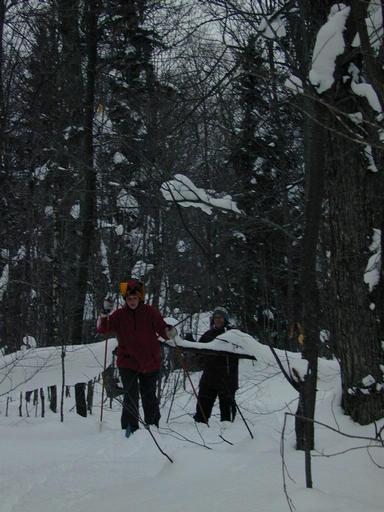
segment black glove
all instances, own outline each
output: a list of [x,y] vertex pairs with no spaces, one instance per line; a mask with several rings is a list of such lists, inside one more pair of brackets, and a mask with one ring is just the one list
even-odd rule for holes
[[166,333],[168,337],[170,340],[174,340],[178,334],[178,332],[176,328],[172,326],[168,326],[166,329]]

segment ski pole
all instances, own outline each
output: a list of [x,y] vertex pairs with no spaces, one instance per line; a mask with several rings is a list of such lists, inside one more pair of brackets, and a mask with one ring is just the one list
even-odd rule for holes
[[[102,395],[101,400],[100,421],[99,423],[100,427],[100,432],[102,428],[103,415],[104,403],[104,397],[105,385],[104,378],[103,376],[102,383]],[[107,355],[109,338],[109,334],[108,334],[106,339],[105,342],[104,361],[103,366],[103,374],[106,370],[107,362]],[[109,315],[108,314],[107,323],[108,327],[107,332],[109,333]],[[118,297],[116,297],[116,302],[118,308]]]
[[[102,391],[101,402],[100,421],[100,432],[102,428],[103,415],[104,401],[104,395],[105,387],[104,378],[103,376],[102,383]],[[104,361],[103,368],[103,372],[105,372],[106,368],[107,357],[108,343],[108,336],[105,341]]]
[[167,424],[169,421],[170,416],[174,401],[180,376],[180,370],[177,375],[177,377],[174,384],[174,388],[172,396],[172,398],[166,421]]
[[187,365],[184,359],[184,356],[180,348],[176,343],[176,341],[175,340],[175,345],[177,349],[185,374],[186,374],[189,381],[198,405],[203,418],[207,426],[209,427],[208,419],[207,418],[204,410],[199,399],[194,385],[190,376],[189,369],[188,371]]
[[247,429],[252,439],[254,439],[254,437],[251,430],[250,429],[248,424],[243,415],[241,410],[236,401],[234,401],[235,405],[236,408],[239,414]]
[[[254,439],[253,433],[252,432],[237,402],[236,403],[235,395],[233,395],[232,404],[233,405],[234,405],[241,418],[249,433],[251,438]],[[227,391],[228,395],[232,395],[229,392],[230,389],[228,385],[226,385],[226,393]]]

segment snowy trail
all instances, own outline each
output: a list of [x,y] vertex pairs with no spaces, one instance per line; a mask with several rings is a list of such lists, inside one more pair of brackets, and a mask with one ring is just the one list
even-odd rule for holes
[[[161,446],[174,460],[173,465],[158,451],[147,431],[141,430],[126,440],[119,428],[119,405],[107,410],[100,433],[97,408],[94,415],[85,419],[67,411],[63,425],[56,414],[49,413],[45,419],[37,418],[20,419],[15,416],[7,418],[0,414],[0,454],[0,512],[122,512],[128,510],[167,512],[228,512],[239,511],[280,512],[289,510],[282,484],[280,441],[285,409],[295,410],[295,393],[284,380],[266,351],[263,360],[255,364],[245,360],[241,364],[242,385],[238,395],[238,401],[255,436],[252,441],[240,417],[232,424],[223,424],[213,417],[209,428],[202,424],[198,430],[190,417],[196,403],[182,389],[178,392],[172,411],[170,423],[166,425],[167,410],[163,409],[160,429],[154,433]],[[285,450],[286,462],[293,481],[288,480],[288,490],[298,512],[378,512],[382,510],[382,471],[373,464],[365,450],[351,452],[339,457],[313,459],[314,490],[305,489],[303,453],[294,451],[293,420],[289,420],[287,428]],[[343,430],[367,435],[372,433],[372,427],[358,427],[342,414],[337,404],[338,390],[338,372],[336,363],[320,361],[318,419],[334,425],[333,413]],[[331,453],[360,445],[357,441],[340,437],[323,428],[317,428],[317,448]],[[200,444],[204,440],[211,450],[175,437],[172,430]],[[384,464],[383,450],[375,449],[374,454],[378,463]],[[219,439],[221,433],[233,446]]]
[[[2,474],[2,495],[9,494],[9,503],[2,503],[1,512],[38,511],[56,510],[62,512],[71,510],[84,511],[105,511],[112,501],[117,510],[123,510],[127,503],[135,510],[186,510],[205,509],[207,498],[211,503],[210,510],[221,510],[230,504],[238,509],[237,501],[251,499],[255,486],[249,486],[248,469],[260,455],[270,460],[268,472],[273,470],[273,457],[266,457],[270,449],[262,449],[261,441],[252,441],[247,433],[235,428],[233,434],[230,426],[224,435],[236,443],[232,447],[219,439],[217,426],[200,428],[202,435],[213,450],[197,447],[185,441],[178,441],[163,434],[155,434],[164,449],[169,452],[176,462],[172,465],[158,452],[146,431],[142,430],[129,440],[124,439],[122,431],[114,429],[91,433],[74,425],[69,425],[47,440],[38,427],[32,427],[29,438],[21,440],[17,434],[17,457],[7,469],[8,477],[5,482]],[[184,434],[198,441],[200,437],[193,426],[185,426],[182,430]],[[221,475],[217,475],[218,467],[227,468]],[[9,451],[7,455],[8,460],[16,454]],[[265,464],[254,476],[266,469]]]

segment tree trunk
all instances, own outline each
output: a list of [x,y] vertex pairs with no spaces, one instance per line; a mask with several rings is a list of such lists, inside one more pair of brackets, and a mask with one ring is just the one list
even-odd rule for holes
[[57,389],[56,385],[49,387],[49,402],[50,402],[49,406],[52,411],[52,412],[56,413],[57,411]]
[[87,407],[87,411],[92,415],[93,406],[94,390],[94,382],[93,380],[89,380],[87,384],[87,394],[86,399]]
[[86,399],[85,388],[86,384],[84,383],[78,383],[76,384],[75,385],[75,396],[76,410],[77,414],[78,414],[83,417],[87,417],[87,403]]
[[[300,294],[302,302],[299,309],[301,313],[300,318],[304,336],[303,343],[303,356],[308,362],[308,369],[302,385],[297,413],[313,421],[315,412],[317,376],[317,366],[319,339],[319,307],[318,290],[316,276],[317,248],[318,243],[324,190],[324,161],[322,157],[324,149],[325,132],[321,122],[323,115],[321,106],[305,100],[305,108],[309,115],[306,119],[304,130],[305,150],[306,186],[305,227],[301,252],[301,265]],[[304,449],[307,453],[314,448],[314,422],[296,418],[296,449]],[[317,119],[319,124],[315,123],[312,119]]]
[[94,165],[93,126],[95,95],[96,69],[97,59],[97,2],[90,0],[87,4],[87,76],[84,121],[84,161],[83,172],[85,189],[81,202],[82,234],[77,279],[75,309],[72,330],[72,343],[78,344],[82,343],[84,308],[87,291],[89,264],[94,240],[96,217],[96,176]]
[[[334,115],[330,123],[328,150],[329,221],[330,225],[331,243],[332,329],[341,370],[342,392],[342,405],[346,414],[361,424],[368,424],[384,416],[384,395],[380,389],[383,379],[380,366],[384,361],[382,348],[383,310],[381,303],[383,295],[383,273],[378,262],[372,263],[371,256],[375,253],[372,244],[374,234],[380,238],[380,230],[383,226],[383,208],[382,204],[383,178],[380,172],[372,172],[365,154],[365,144],[372,144],[372,154],[378,168],[382,167],[383,157],[382,145],[378,137],[377,115],[365,98],[357,98],[349,81],[345,81],[345,73],[353,65],[357,72],[351,81],[370,83],[375,90],[382,107],[384,103],[382,87],[382,63],[375,56],[368,36],[366,22],[368,3],[351,0],[350,4],[352,8],[344,34],[346,45],[345,54],[338,59],[335,74],[337,80],[331,100],[333,108],[339,110],[339,116]],[[378,279],[373,285],[366,282],[370,265],[376,267]],[[348,120],[348,114],[360,112],[364,124],[357,126]],[[351,45],[357,31],[360,37],[359,55]],[[379,245],[383,243],[382,236]]]
[[41,417],[44,418],[45,416],[45,397],[43,388],[40,388],[40,392],[41,410]]
[[[360,147],[351,143],[347,138],[340,136],[336,132],[342,128],[339,125],[328,141],[332,157],[329,167],[329,196],[331,239],[331,280],[333,303],[333,331],[341,372],[343,397],[342,404],[346,413],[361,424],[367,424],[384,416],[384,396],[382,392],[376,392],[376,383],[381,383],[383,378],[380,366],[383,362],[383,353],[381,345],[380,326],[368,287],[364,281],[364,277],[370,255],[369,247],[372,242],[374,209],[377,202],[375,187],[376,177],[368,170]],[[373,377],[372,384],[364,380],[369,375]]]
[[[4,0],[0,0],[0,62],[0,135],[1,145],[3,144],[4,136],[5,107],[4,104],[4,95],[3,72],[4,57],[3,46],[3,39],[5,19],[5,4]],[[1,158],[3,158],[3,154],[1,150]]]

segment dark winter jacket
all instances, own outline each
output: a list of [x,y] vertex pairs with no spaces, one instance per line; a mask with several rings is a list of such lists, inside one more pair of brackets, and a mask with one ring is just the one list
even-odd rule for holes
[[[234,391],[238,389],[238,357],[235,355],[225,355],[208,355],[204,356],[202,361],[203,367],[203,379],[209,382],[212,386],[225,391]],[[203,334],[198,341],[201,343],[208,343],[232,328],[230,326],[226,326],[221,329],[212,328]]]
[[160,355],[160,344],[158,338],[160,336],[167,340],[166,330],[167,326],[160,313],[155,307],[141,302],[136,309],[132,309],[125,305],[121,308],[115,311],[107,317],[100,317],[97,326],[97,332],[104,334],[115,334],[118,340],[117,359],[117,367],[129,368],[137,371],[141,373],[147,373],[159,370],[161,362]]

